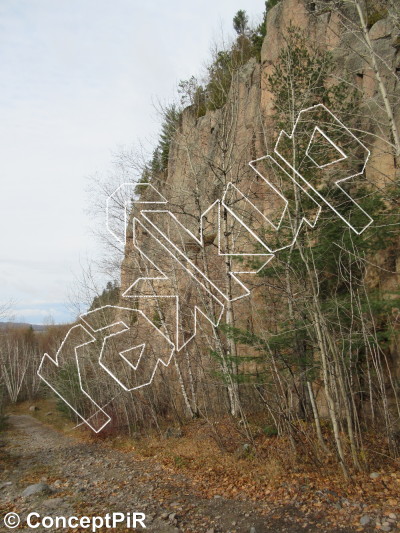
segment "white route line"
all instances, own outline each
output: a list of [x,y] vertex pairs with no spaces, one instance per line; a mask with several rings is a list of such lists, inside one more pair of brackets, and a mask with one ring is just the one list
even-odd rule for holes
[[[159,365],[162,364],[166,367],[169,365],[175,349],[174,345],[162,331],[155,326],[153,322],[140,310],[119,306],[107,305],[88,312],[80,316],[81,320],[96,333],[121,324],[125,329],[111,334],[104,337],[98,361],[100,366],[125,390],[130,391],[138,389],[150,384]],[[109,309],[111,308],[136,313],[143,317],[150,326],[156,330],[157,334],[162,336],[172,349],[168,356],[167,362],[165,362],[159,357],[158,357],[151,377],[149,381],[140,385],[130,387],[126,387],[116,376],[103,362],[103,356],[105,347],[108,339],[121,334],[132,329],[122,320],[117,320],[114,322],[105,326],[95,329],[88,320],[88,317],[93,314],[104,309]],[[125,362],[136,371],[144,353],[145,342],[129,348],[118,353]],[[143,347],[136,365],[133,365],[123,354],[140,346]]]
[[[296,176],[299,180],[293,178],[272,156],[268,155],[249,162],[250,166],[262,179],[285,203],[280,219],[276,224],[261,212],[232,182],[228,183],[221,200],[217,200],[203,212],[200,218],[199,238],[186,228],[170,210],[148,209],[140,209],[140,215],[163,239],[158,239],[137,217],[133,218],[133,247],[161,274],[158,276],[138,277],[121,296],[125,298],[169,298],[175,300],[176,342],[172,342],[142,311],[126,307],[107,305],[81,315],[80,318],[95,334],[116,325],[122,325],[124,329],[104,337],[98,361],[100,366],[126,391],[132,391],[151,384],[160,363],[167,368],[176,350],[178,352],[194,338],[197,332],[197,320],[199,312],[214,326],[218,325],[225,311],[224,300],[229,301],[228,297],[165,233],[158,225],[151,220],[150,214],[167,213],[200,247],[204,247],[203,228],[203,221],[210,210],[217,207],[218,229],[218,256],[264,256],[269,259],[256,271],[230,271],[230,275],[245,292],[231,300],[235,301],[249,295],[250,291],[235,274],[256,274],[273,258],[275,253],[290,246],[295,242],[304,222],[313,229],[319,218],[322,208],[318,201],[301,185],[302,181],[315,195],[332,209],[355,233],[360,234],[374,221],[351,197],[339,184],[362,174],[371,153],[332,112],[321,103],[300,111],[290,135],[281,130],[274,148],[274,152]],[[319,108],[325,110],[339,126],[345,130],[367,153],[361,170],[336,181],[335,184],[370,221],[359,232],[287,161],[279,151],[279,144],[284,134],[290,141],[294,137],[301,115]],[[132,329],[122,319],[95,330],[87,320],[90,315],[105,308],[113,308],[137,313],[163,337],[171,349],[166,361],[158,357],[149,381],[128,389],[102,361],[107,339]],[[40,378],[97,434],[110,422],[111,417],[96,403],[83,388],[77,350],[96,341],[95,337],[82,325],[75,325],[68,331],[54,359],[46,353],[43,357],[37,372]],[[129,294],[140,281],[168,280],[169,278],[141,249],[136,238],[137,225],[139,225],[208,293],[221,308],[220,315],[213,320],[209,317],[195,304],[194,309],[194,332],[188,339],[180,345],[179,338],[180,298],[178,294],[162,296],[152,295]],[[270,247],[249,227],[242,220],[226,202],[226,197],[230,189],[234,189],[268,224],[278,232],[288,210],[289,202],[279,190],[264,176],[257,169],[255,164],[266,159],[270,160],[306,194],[318,208],[313,223],[303,217],[290,244],[274,249]],[[86,419],[51,385],[41,373],[44,362],[49,360],[59,369],[59,356],[70,334],[76,328],[82,328],[92,340],[74,347],[76,365],[78,372],[80,389],[98,410]],[[106,224],[108,230],[118,242],[125,245],[129,215],[130,203],[143,204],[167,204],[167,200],[151,183],[137,184],[123,183],[106,200]],[[221,248],[221,213],[224,208],[266,251],[265,253],[222,253]],[[342,161],[348,157],[340,147],[336,145],[319,126],[314,126],[305,154],[316,166],[321,169]],[[123,240],[116,234],[110,223],[110,212],[111,204],[124,187],[130,190],[130,201],[124,201],[124,229]],[[317,132],[321,135],[337,150],[341,157],[333,161],[320,165],[310,156],[310,150]],[[146,343],[140,343],[118,353],[135,372],[145,354]],[[134,200],[138,187],[150,187],[158,199],[151,201]],[[135,366],[123,354],[138,348],[142,348]],[[106,422],[98,429],[89,420],[100,413],[105,416]],[[222,297],[222,301],[213,294],[209,287],[213,287]],[[178,259],[183,257],[183,263]],[[190,270],[185,264],[190,264]]]
[[[67,333],[58,350],[54,359],[46,353],[44,355],[40,363],[37,373],[40,378],[69,406],[72,411],[96,433],[100,432],[111,420],[111,418],[95,401],[83,388],[78,356],[77,354],[77,350],[82,347],[90,344],[96,341],[96,338],[85,328],[81,324],[71,327]],[[78,375],[80,387],[83,394],[88,397],[91,402],[97,407],[98,411],[92,415],[87,419],[80,413],[64,398],[42,374],[42,368],[46,360],[49,361],[59,369],[59,356],[70,334],[75,329],[83,329],[85,332],[92,340],[81,344],[74,347],[76,367],[78,371]],[[88,421],[94,416],[98,414],[100,411],[106,419],[105,423],[100,428],[96,428]]]
[[[128,295],[139,281],[144,280],[169,280],[168,276],[156,265],[148,257],[137,244],[137,240],[133,238],[134,246],[162,275],[159,277],[139,277],[126,289],[122,296],[126,298],[171,298],[175,299],[176,313],[176,338],[175,347],[176,351],[180,351],[185,346],[193,339],[196,334],[197,328],[197,312],[201,313],[213,326],[217,326],[221,320],[224,310],[224,305],[206,286],[201,283],[187,267],[180,262],[165,244],[155,237],[153,233],[136,218],[133,219],[134,231],[134,238],[136,234],[136,225],[141,226],[169,255],[174,260],[198,283],[200,284],[221,308],[221,311],[215,322],[208,316],[196,304],[194,307],[194,331],[191,337],[182,344],[179,344],[179,326],[180,298],[178,294],[165,296],[151,295]],[[167,239],[172,246],[172,242]],[[193,236],[196,240],[198,239]]]
[[[113,193],[106,199],[106,226],[109,232],[120,244],[125,245],[126,243],[126,236],[129,217],[130,209],[131,206],[129,205],[132,201],[136,204],[167,204],[167,201],[161,193],[150,183],[123,183],[117,187]],[[110,223],[110,213],[111,203],[115,201],[115,198],[122,189],[128,190],[130,192],[129,199],[125,198],[124,201],[124,222],[123,227],[124,235],[123,240],[115,233]],[[147,187],[151,188],[159,198],[158,200],[150,201],[134,200],[134,196],[138,194],[137,189],[138,187],[142,188]]]
[[[288,166],[296,175],[303,182],[329,207],[334,211],[339,218],[340,218],[359,236],[363,231],[373,223],[373,219],[368,215],[340,185],[340,183],[347,181],[352,178],[361,175],[364,171],[370,156],[370,150],[323,104],[317,104],[301,111],[297,117],[291,134],[289,136],[283,129],[279,135],[274,150],[275,154],[288,165]],[[351,138],[361,146],[365,150],[366,154],[363,166],[355,173],[335,181],[335,184],[350,200],[370,221],[359,231],[337,211],[335,207],[326,200],[323,195],[308,182],[283,156],[278,150],[278,146],[283,135],[292,140],[296,132],[297,126],[303,113],[308,112],[318,108],[325,110],[334,120],[342,128],[347,131]],[[324,136],[340,153],[344,154],[340,148],[325,134],[318,128]],[[321,166],[316,164],[319,169],[329,165],[328,164]],[[335,162],[345,160],[344,156]],[[315,164],[315,161],[307,154],[307,155]],[[313,135],[316,132],[314,127]]]

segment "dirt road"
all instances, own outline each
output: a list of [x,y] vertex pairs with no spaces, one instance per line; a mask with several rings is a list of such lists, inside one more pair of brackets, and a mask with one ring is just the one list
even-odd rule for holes
[[[147,531],[164,533],[178,532],[285,533],[333,531],[351,532],[355,530],[350,528],[335,530],[323,527],[318,519],[303,514],[294,507],[271,508],[268,502],[249,502],[215,498],[208,500],[200,497],[191,483],[185,476],[169,472],[154,460],[141,460],[132,453],[127,453],[108,448],[100,443],[84,443],[74,438],[58,432],[27,415],[12,415],[9,420],[10,427],[3,436],[0,446],[0,531],[8,531],[3,524],[3,516],[10,511],[18,513],[22,519],[18,531],[57,531],[40,527],[33,529],[26,527],[26,515],[34,511],[42,516],[103,516],[107,513],[118,512],[129,512],[145,513]],[[28,486],[41,482],[49,486],[51,492],[42,492],[26,498],[21,495]],[[123,525],[117,530],[128,531]],[[87,529],[76,529],[73,531],[91,531]]]

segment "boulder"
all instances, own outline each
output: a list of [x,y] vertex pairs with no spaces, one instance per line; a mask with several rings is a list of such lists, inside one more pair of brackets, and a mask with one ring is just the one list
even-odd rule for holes
[[49,486],[45,483],[41,482],[41,483],[34,484],[27,487],[22,493],[22,497],[28,497],[33,495],[42,494],[48,494],[52,492]]
[[372,40],[376,40],[391,36],[392,28],[390,22],[387,18],[385,18],[376,22],[371,28],[369,32],[370,39]]

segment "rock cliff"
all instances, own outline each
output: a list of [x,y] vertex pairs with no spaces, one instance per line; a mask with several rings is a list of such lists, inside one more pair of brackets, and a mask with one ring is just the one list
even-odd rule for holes
[[[202,214],[217,201],[223,199],[228,182],[246,184],[248,194],[259,200],[260,209],[264,214],[273,213],[279,203],[279,198],[264,194],[262,180],[248,163],[272,153],[282,126],[277,116],[276,99],[270,81],[286,47],[293,27],[307,38],[307,45],[311,51],[329,52],[334,66],[327,81],[327,88],[340,83],[348,84],[348,93],[354,95],[354,114],[347,112],[348,126],[354,134],[359,136],[371,152],[362,182],[368,191],[381,191],[385,200],[386,192],[399,178],[391,127],[376,74],[360,28],[354,22],[357,15],[354,6],[346,5],[337,10],[335,2],[325,1],[320,3],[301,0],[281,0],[268,14],[266,36],[263,43],[260,63],[254,57],[234,73],[226,104],[221,109],[209,110],[200,118],[190,106],[184,110],[170,149],[167,171],[153,175],[150,182],[168,201],[167,205],[153,203],[155,198],[153,189],[144,189],[132,211],[122,271],[122,294],[139,278],[160,276],[155,267],[163,268],[170,281],[138,282],[129,294],[158,327],[163,325],[182,346],[193,336],[194,313],[192,309],[195,305],[211,322],[219,313],[218,296],[233,298],[242,295],[242,283],[252,293],[226,307],[227,323],[256,334],[263,331],[277,332],[278,317],[281,321],[287,311],[280,307],[279,296],[270,292],[266,295],[265,288],[253,274],[238,274],[236,283],[229,274],[243,259],[232,258],[234,254],[254,252],[259,245],[255,240],[247,248],[243,227],[229,219],[218,219],[218,208],[212,208],[202,220]],[[385,10],[378,19],[368,25],[368,35],[394,115],[395,124],[400,128],[399,83],[400,62],[399,29]],[[186,361],[176,367],[176,380],[182,385],[193,379],[193,365],[207,367],[205,360],[223,344],[229,357],[253,356],[258,349],[235,345],[226,337],[219,337],[204,320],[195,340],[185,346]],[[382,268],[367,267],[365,274],[370,288],[378,288],[389,299],[397,292],[400,269],[398,245],[391,244],[390,250],[381,251],[370,257],[369,262]],[[136,225],[134,236],[132,222],[135,216],[141,220],[142,201],[151,209],[168,209],[175,215],[176,221],[161,213],[157,223],[188,259],[191,267],[183,259],[177,272],[167,252],[153,239],[156,229],[149,231],[151,216],[145,224]],[[189,305],[187,309],[181,304],[180,333],[175,332],[175,311],[171,314],[169,298],[179,293]],[[190,280],[207,267],[207,301],[198,289],[193,287]],[[243,210],[241,215],[252,224],[257,224],[252,214],[246,212],[242,199],[235,198]],[[305,102],[305,107],[322,103],[324,98],[316,93],[314,100]],[[226,257],[216,251],[222,245],[226,253],[231,254],[231,262],[228,266]],[[194,388],[201,377],[197,376],[186,389]],[[393,340],[390,349],[395,359],[396,348]],[[200,402],[206,403],[207,392],[203,391]],[[251,370],[257,373],[257,364],[249,363]],[[198,230],[202,221],[204,229],[201,236]],[[195,238],[199,236],[205,239],[200,245]],[[243,270],[250,268],[248,257]],[[191,237],[178,223],[193,233]],[[162,302],[156,300],[155,295],[162,296]],[[324,399],[318,405],[325,406]]]

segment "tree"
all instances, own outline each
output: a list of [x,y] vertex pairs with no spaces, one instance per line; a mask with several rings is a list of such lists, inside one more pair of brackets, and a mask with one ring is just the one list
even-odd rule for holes
[[248,17],[245,10],[239,10],[236,14],[233,19],[233,26],[236,32],[239,36],[241,35],[245,36],[248,31]]
[[173,104],[163,109],[163,121],[161,127],[160,139],[159,144],[159,148],[161,165],[162,171],[167,169],[170,147],[180,119],[181,112],[175,104]]

